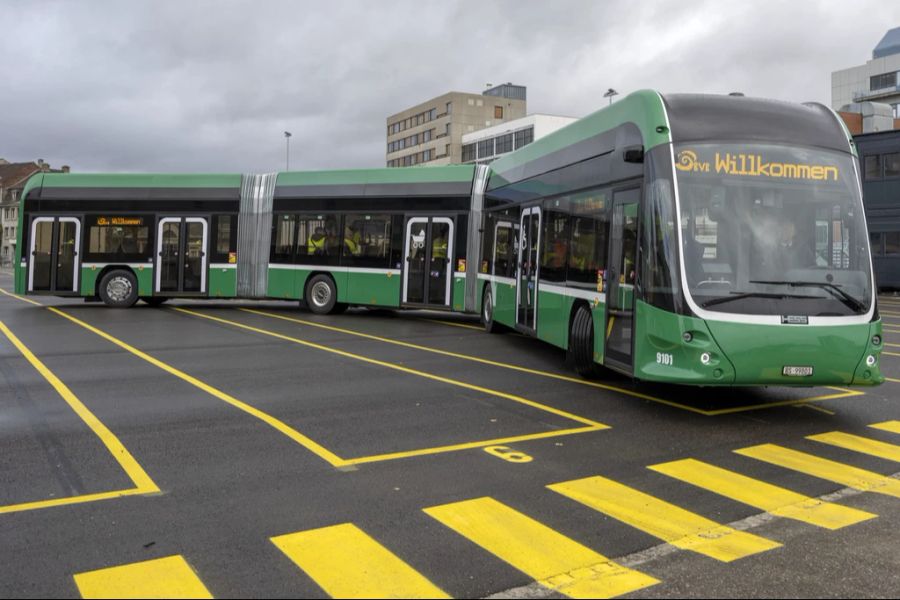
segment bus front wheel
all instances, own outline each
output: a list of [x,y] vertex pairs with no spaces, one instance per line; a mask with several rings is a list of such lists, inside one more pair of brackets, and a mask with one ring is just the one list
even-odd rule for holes
[[309,282],[306,289],[305,299],[308,306],[311,311],[316,314],[329,314],[334,310],[337,303],[337,292],[335,284],[331,277],[322,273],[313,277]]
[[593,359],[594,337],[594,330],[591,312],[585,305],[579,305],[571,323],[569,338],[569,346],[567,356],[568,360],[573,366],[575,371],[583,377],[587,378],[596,376],[598,372],[597,366]]
[[107,306],[118,308],[127,308],[132,306],[138,301],[138,283],[136,277],[132,272],[125,270],[113,270],[106,274],[101,280],[98,292],[101,299]]

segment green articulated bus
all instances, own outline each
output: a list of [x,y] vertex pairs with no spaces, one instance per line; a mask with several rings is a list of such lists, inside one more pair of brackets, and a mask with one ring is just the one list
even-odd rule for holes
[[452,166],[242,175],[104,175],[38,174],[22,195],[16,272],[16,292],[73,296],[128,307],[140,299],[154,305],[172,297],[291,299],[317,313],[338,312],[351,305],[431,309],[479,313],[488,332],[513,329],[563,348],[579,374],[590,375],[600,364],[640,380],[701,385],[873,385],[885,380],[880,370],[881,334],[855,148],[844,125],[830,108],[732,96],[668,95],[643,90],[484,166]]

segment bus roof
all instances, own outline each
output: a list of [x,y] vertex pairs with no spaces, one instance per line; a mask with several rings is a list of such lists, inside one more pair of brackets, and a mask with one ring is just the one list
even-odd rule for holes
[[276,183],[275,197],[323,197],[356,196],[382,197],[395,196],[444,196],[467,195],[471,193],[475,165],[448,165],[444,166],[425,166],[390,168],[291,172],[279,172]]

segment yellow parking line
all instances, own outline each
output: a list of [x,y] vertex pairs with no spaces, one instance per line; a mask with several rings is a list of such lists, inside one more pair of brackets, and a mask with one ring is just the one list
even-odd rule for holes
[[807,439],[843,448],[849,450],[897,462],[900,462],[900,446],[842,432],[831,432],[829,433],[807,436]]
[[76,574],[74,580],[83,598],[214,598],[184,558],[180,554],[168,557]]
[[900,356],[900,353],[898,353],[886,351],[882,350],[881,354],[893,356]]
[[527,516],[491,498],[485,497],[423,509],[425,513],[535,580],[544,587],[573,598],[608,598],[638,590],[659,583],[655,578],[622,566]]
[[550,485],[548,488],[682,549],[693,551],[727,563],[751,555],[780,547],[779,543],[714,522],[699,515],[604,477],[597,476]]
[[46,367],[4,323],[0,320],[0,330],[28,361],[55,390],[75,413],[101,441],[135,485],[135,490],[124,490],[19,504],[0,507],[0,513],[4,513],[86,502],[135,494],[153,493],[161,491],[123,444],[75,395],[55,374]]
[[270,540],[327,593],[334,598],[450,598],[447,594],[355,525],[349,523],[274,537]]
[[186,309],[172,307],[173,310],[201,318],[219,322],[279,339],[341,356],[395,370],[420,377],[507,399],[517,403],[525,405],[593,427],[608,428],[608,426],[574,414],[529,400],[519,396],[422,371],[356,354],[267,330],[247,325],[239,322],[221,318]]
[[[900,434],[900,421],[896,420],[892,420],[884,422],[870,425],[870,427],[881,430]],[[899,382],[900,380],[894,380]]]
[[809,475],[837,483],[855,489],[874,492],[900,498],[900,481],[880,474],[772,444],[765,444],[734,451],[736,453]]
[[345,334],[399,346],[520,372],[615,392],[706,416],[716,416],[760,409],[795,405],[813,402],[864,395],[863,392],[834,387],[827,388],[839,393],[819,395],[815,397],[752,405],[726,409],[704,410],[628,389],[581,378],[528,368],[516,365],[449,351],[374,335],[348,329],[249,308],[240,308],[239,310],[258,315]]
[[40,303],[36,301],[30,299],[7,291],[1,288],[0,289],[0,293],[12,298],[38,306],[45,306]]
[[885,380],[888,381],[896,383],[900,383],[900,379],[885,377]]
[[420,318],[420,320],[436,323],[456,327],[479,331],[484,331],[483,327],[476,326],[468,324],[460,323],[444,320],[428,318]]
[[117,338],[90,325],[64,312],[53,307],[47,307],[50,311],[71,321],[149,363],[167,372],[217,398],[262,421],[280,432],[335,467],[346,466],[345,461],[311,439],[272,416],[213,387],[198,379],[191,376],[168,364],[145,353]]
[[814,499],[786,489],[693,459],[685,459],[647,467],[650,469],[736,501],[754,507],[771,514],[834,530],[876,517],[877,515],[860,510]]

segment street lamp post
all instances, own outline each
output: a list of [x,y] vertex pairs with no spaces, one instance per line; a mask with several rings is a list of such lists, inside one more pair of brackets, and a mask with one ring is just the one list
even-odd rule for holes
[[284,131],[284,136],[286,140],[286,171],[290,170],[289,169],[290,143],[290,139],[292,135],[289,131]]
[[609,98],[609,105],[611,105],[613,97],[619,94],[618,93],[618,92],[612,88],[609,88],[607,92],[602,96],[608,98]]

